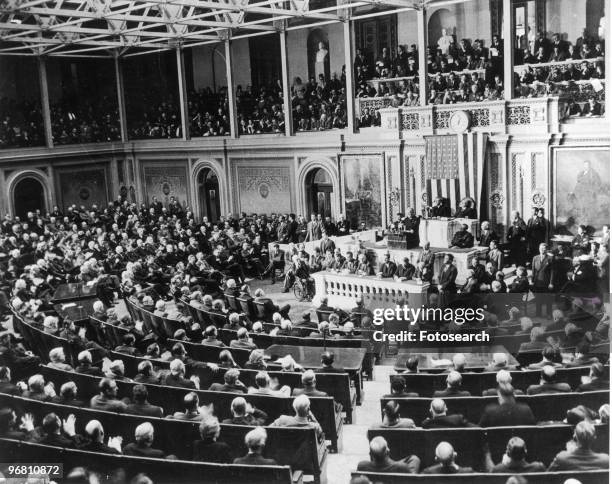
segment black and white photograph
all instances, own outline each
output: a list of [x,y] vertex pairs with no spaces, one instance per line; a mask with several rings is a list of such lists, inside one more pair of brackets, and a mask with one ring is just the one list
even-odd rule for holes
[[610,73],[611,4],[609,0],[0,0],[0,484],[606,484],[610,482],[610,247],[611,161]]

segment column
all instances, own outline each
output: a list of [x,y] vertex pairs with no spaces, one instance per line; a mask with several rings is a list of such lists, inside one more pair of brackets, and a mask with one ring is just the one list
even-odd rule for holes
[[503,17],[504,65],[504,100],[510,100],[513,98],[514,88],[514,16],[514,9],[512,4],[512,0],[503,0]]
[[45,139],[45,143],[47,147],[52,148],[53,146],[53,140],[51,122],[51,118],[49,98],[46,64],[46,58],[39,56],[38,59],[38,68],[40,88],[41,102]]
[[190,138],[189,127],[189,115],[187,103],[187,97],[184,62],[184,55],[181,47],[177,45],[176,50],[177,74],[178,79],[179,99],[181,122],[182,139],[186,140]]
[[287,47],[287,32],[284,30],[279,32],[280,42],[280,49],[282,72],[283,103],[285,127],[285,136],[291,136],[293,132],[292,117],[292,111],[291,98],[287,58],[288,54]]
[[233,70],[231,48],[231,42],[229,39],[225,41],[225,50],[226,72],[229,107],[230,130],[232,138],[238,138],[238,133],[237,112],[233,76]]
[[419,95],[420,105],[423,106],[427,105],[428,93],[427,53],[428,48],[426,12],[424,7],[417,10],[417,28],[418,44],[419,82]]
[[347,122],[347,129],[349,133],[355,133],[355,95],[354,78],[353,61],[354,57],[353,52],[353,32],[354,24],[348,17],[343,23],[344,35],[345,70],[346,82],[346,90]]
[[114,61],[116,81],[116,86],[119,116],[121,139],[122,142],[128,142],[127,118],[126,115],[125,96],[123,73],[121,62],[117,52],[115,52]]

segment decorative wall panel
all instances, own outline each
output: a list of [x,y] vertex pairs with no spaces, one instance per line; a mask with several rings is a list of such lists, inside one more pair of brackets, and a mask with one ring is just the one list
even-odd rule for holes
[[110,192],[108,170],[107,165],[95,165],[84,168],[76,167],[60,167],[55,170],[57,191],[57,203],[64,209],[73,204],[81,206],[89,207],[95,203],[99,208],[107,205],[110,199]]
[[170,162],[147,161],[141,162],[143,177],[144,197],[147,204],[155,197],[167,207],[171,196],[176,198],[182,206],[190,206],[190,196],[187,160],[178,160]]
[[292,189],[292,175],[290,166],[270,165],[253,161],[244,164],[236,163],[234,170],[234,179],[235,189],[233,190],[234,204],[237,210],[249,213],[286,213],[293,210],[294,202],[291,197]]

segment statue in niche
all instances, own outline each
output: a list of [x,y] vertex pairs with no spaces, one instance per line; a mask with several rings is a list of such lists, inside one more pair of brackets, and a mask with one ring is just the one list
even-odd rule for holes
[[323,75],[326,81],[328,77],[327,72],[329,71],[328,67],[329,61],[329,53],[325,46],[323,42],[319,42],[318,47],[318,51],[316,52],[315,63],[315,79],[318,80],[320,75]]
[[453,41],[453,36],[448,34],[448,32],[446,28],[442,28],[441,31],[441,36],[438,40],[438,46],[441,50],[444,55],[448,55],[450,46]]

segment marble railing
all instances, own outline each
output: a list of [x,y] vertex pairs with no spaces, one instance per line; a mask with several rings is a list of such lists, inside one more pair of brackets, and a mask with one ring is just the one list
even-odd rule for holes
[[[377,99],[381,120],[380,130],[396,133],[405,136],[454,133],[458,129],[468,129],[492,132],[503,132],[520,129],[529,130],[535,127],[543,127],[552,132],[557,132],[559,124],[559,99],[555,97],[541,98],[517,99],[509,101],[489,101],[440,105],[390,107],[391,98],[383,98]],[[371,109],[375,108],[375,102],[373,98],[356,99],[359,103],[359,110],[366,107]],[[464,114],[463,118],[468,122],[458,128],[452,122],[453,114],[458,112]]]
[[373,276],[359,276],[348,274],[323,271],[312,275],[315,281],[316,295],[319,299],[324,296],[328,298],[328,305],[345,309],[350,309],[354,307],[356,298],[361,296],[369,309],[377,307],[394,307],[399,302],[403,302],[412,307],[419,307],[426,302],[426,295],[429,284],[412,281],[397,282],[392,279],[384,279]]

